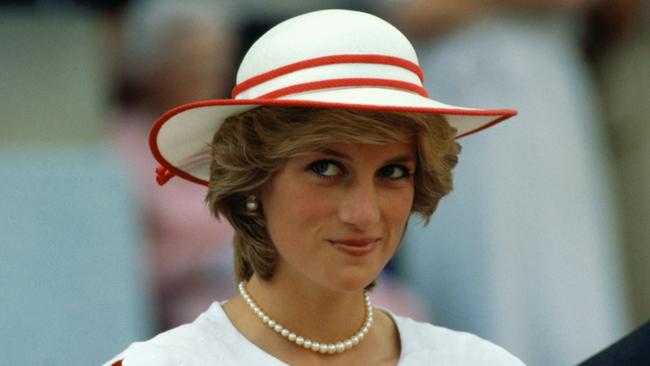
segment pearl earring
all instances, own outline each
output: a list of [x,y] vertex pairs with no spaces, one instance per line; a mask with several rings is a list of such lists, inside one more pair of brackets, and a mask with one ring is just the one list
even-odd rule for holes
[[259,205],[257,199],[254,195],[250,195],[246,200],[246,208],[247,210],[252,212],[257,210]]

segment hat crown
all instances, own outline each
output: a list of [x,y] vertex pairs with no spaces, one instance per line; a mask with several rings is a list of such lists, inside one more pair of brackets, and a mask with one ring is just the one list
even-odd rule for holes
[[[378,55],[387,56],[403,60],[417,66],[418,61],[414,48],[405,36],[395,27],[377,16],[356,11],[333,9],[312,12],[289,19],[275,26],[258,39],[251,47],[244,57],[237,74],[238,85],[258,76],[302,61],[342,55]],[[355,66],[346,65],[344,69],[331,66],[328,70],[319,70],[319,79],[349,77],[384,77],[387,71],[376,67],[372,70],[352,70]],[[417,75],[397,75],[392,78],[420,84]],[[265,90],[248,93],[239,97],[254,98],[259,96]],[[402,74],[409,71],[401,69]]]

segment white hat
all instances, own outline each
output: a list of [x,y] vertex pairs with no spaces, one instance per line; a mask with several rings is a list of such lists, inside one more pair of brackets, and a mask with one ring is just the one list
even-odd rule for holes
[[452,106],[430,99],[423,87],[423,76],[413,47],[402,33],[383,19],[363,12],[344,10],[322,10],[301,15],[287,20],[272,28],[253,44],[242,61],[237,74],[237,83],[232,92],[232,99],[199,101],[174,108],[160,117],[151,130],[150,143],[153,154],[162,166],[157,169],[157,180],[161,185],[175,175],[199,184],[208,184],[211,156],[209,145],[215,133],[226,118],[260,106],[300,106],[406,112],[434,113],[444,116],[460,137],[482,130],[516,114],[515,110],[482,110]]

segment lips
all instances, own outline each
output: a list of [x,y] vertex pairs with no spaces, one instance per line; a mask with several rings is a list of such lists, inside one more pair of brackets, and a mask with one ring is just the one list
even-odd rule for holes
[[379,238],[364,238],[360,239],[352,239],[330,240],[329,241],[334,247],[336,249],[346,254],[357,257],[366,255],[372,252],[379,242]]

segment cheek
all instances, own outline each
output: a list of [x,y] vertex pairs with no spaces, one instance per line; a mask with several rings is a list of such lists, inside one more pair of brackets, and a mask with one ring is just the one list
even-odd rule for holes
[[411,212],[413,201],[413,197],[414,195],[412,190],[405,190],[396,194],[390,195],[390,198],[385,205],[385,211],[392,225],[396,226],[399,230],[403,230],[405,224]]
[[304,187],[291,187],[294,189],[286,190],[277,190],[271,194],[272,200],[265,209],[269,234],[276,245],[287,245],[296,240],[304,241],[310,234],[319,229],[329,216],[332,210],[332,204],[333,200],[327,198],[323,193]]
[[303,190],[295,195],[291,205],[287,209],[287,213],[290,212],[288,219],[292,221],[289,223],[302,233],[308,235],[318,231],[329,219],[334,209],[332,203],[333,200],[327,198],[328,196],[313,190]]

